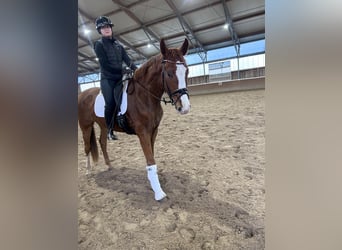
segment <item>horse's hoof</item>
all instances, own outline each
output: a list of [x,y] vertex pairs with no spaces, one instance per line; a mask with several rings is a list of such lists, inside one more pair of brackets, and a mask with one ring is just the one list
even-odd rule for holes
[[155,200],[160,201],[166,197],[166,195],[163,191],[157,194],[155,194]]

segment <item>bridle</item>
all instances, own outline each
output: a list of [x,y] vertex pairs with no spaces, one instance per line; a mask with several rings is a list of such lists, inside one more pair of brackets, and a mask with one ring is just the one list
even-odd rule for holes
[[[167,103],[171,103],[171,105],[175,105],[184,94],[186,94],[188,97],[189,99],[189,96],[187,88],[185,88],[177,89],[176,91],[172,92],[171,91],[166,83],[165,78],[165,65],[166,63],[170,63],[178,65],[185,65],[185,63],[183,62],[177,62],[169,60],[163,59],[161,63],[162,63],[162,79],[164,91],[165,92],[167,93],[170,100],[168,101],[164,98],[160,101],[162,101],[166,104]],[[177,99],[174,102],[173,97],[176,95],[178,95]]]
[[[165,64],[167,63],[180,64],[184,65],[186,63],[182,62],[177,62],[169,60],[163,59],[161,63],[162,63],[162,77],[163,91],[167,93],[170,100],[165,100],[167,99],[163,98],[162,99],[158,97],[152,93],[143,85],[138,81],[134,81],[139,84],[138,85],[144,89],[153,97],[161,102],[164,102],[165,106],[168,103],[172,104],[170,105],[175,105],[181,97],[182,95],[186,94],[188,97],[189,99],[189,96],[187,88],[185,88],[177,89],[176,91],[172,92],[171,91],[166,83],[164,75],[165,73]],[[173,100],[173,96],[177,95],[178,94],[179,95],[176,101]]]

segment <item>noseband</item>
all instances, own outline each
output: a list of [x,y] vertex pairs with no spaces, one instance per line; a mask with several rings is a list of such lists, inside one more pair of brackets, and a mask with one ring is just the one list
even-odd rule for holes
[[[186,94],[188,97],[189,99],[189,96],[187,88],[185,88],[177,89],[176,91],[172,92],[171,91],[166,83],[164,75],[165,73],[165,64],[168,63],[172,63],[178,65],[182,64],[183,65],[186,63],[182,62],[177,62],[169,60],[165,60],[165,59],[161,61],[162,65],[162,79],[164,91],[167,93],[170,100],[171,101],[166,101],[165,99],[161,100],[166,104],[167,103],[171,103],[171,105],[175,105],[184,94]],[[178,96],[175,102],[173,99],[175,95],[179,95]]]

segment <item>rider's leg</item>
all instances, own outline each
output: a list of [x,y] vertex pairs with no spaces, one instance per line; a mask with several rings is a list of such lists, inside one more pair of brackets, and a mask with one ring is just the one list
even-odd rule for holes
[[103,95],[105,102],[105,118],[108,131],[108,139],[113,139],[113,140],[117,139],[115,135],[113,133],[112,126],[114,125],[112,121],[115,107],[114,90],[114,81],[111,81],[107,79],[101,79],[101,91]]

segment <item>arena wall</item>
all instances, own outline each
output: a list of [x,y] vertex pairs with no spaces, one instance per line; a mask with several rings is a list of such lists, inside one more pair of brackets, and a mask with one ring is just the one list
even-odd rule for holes
[[239,91],[248,90],[265,89],[265,77],[258,77],[254,78],[249,78],[237,80],[228,81],[222,82],[218,82],[206,83],[189,85],[188,88],[190,96],[191,95],[210,94],[215,93],[226,92]]

